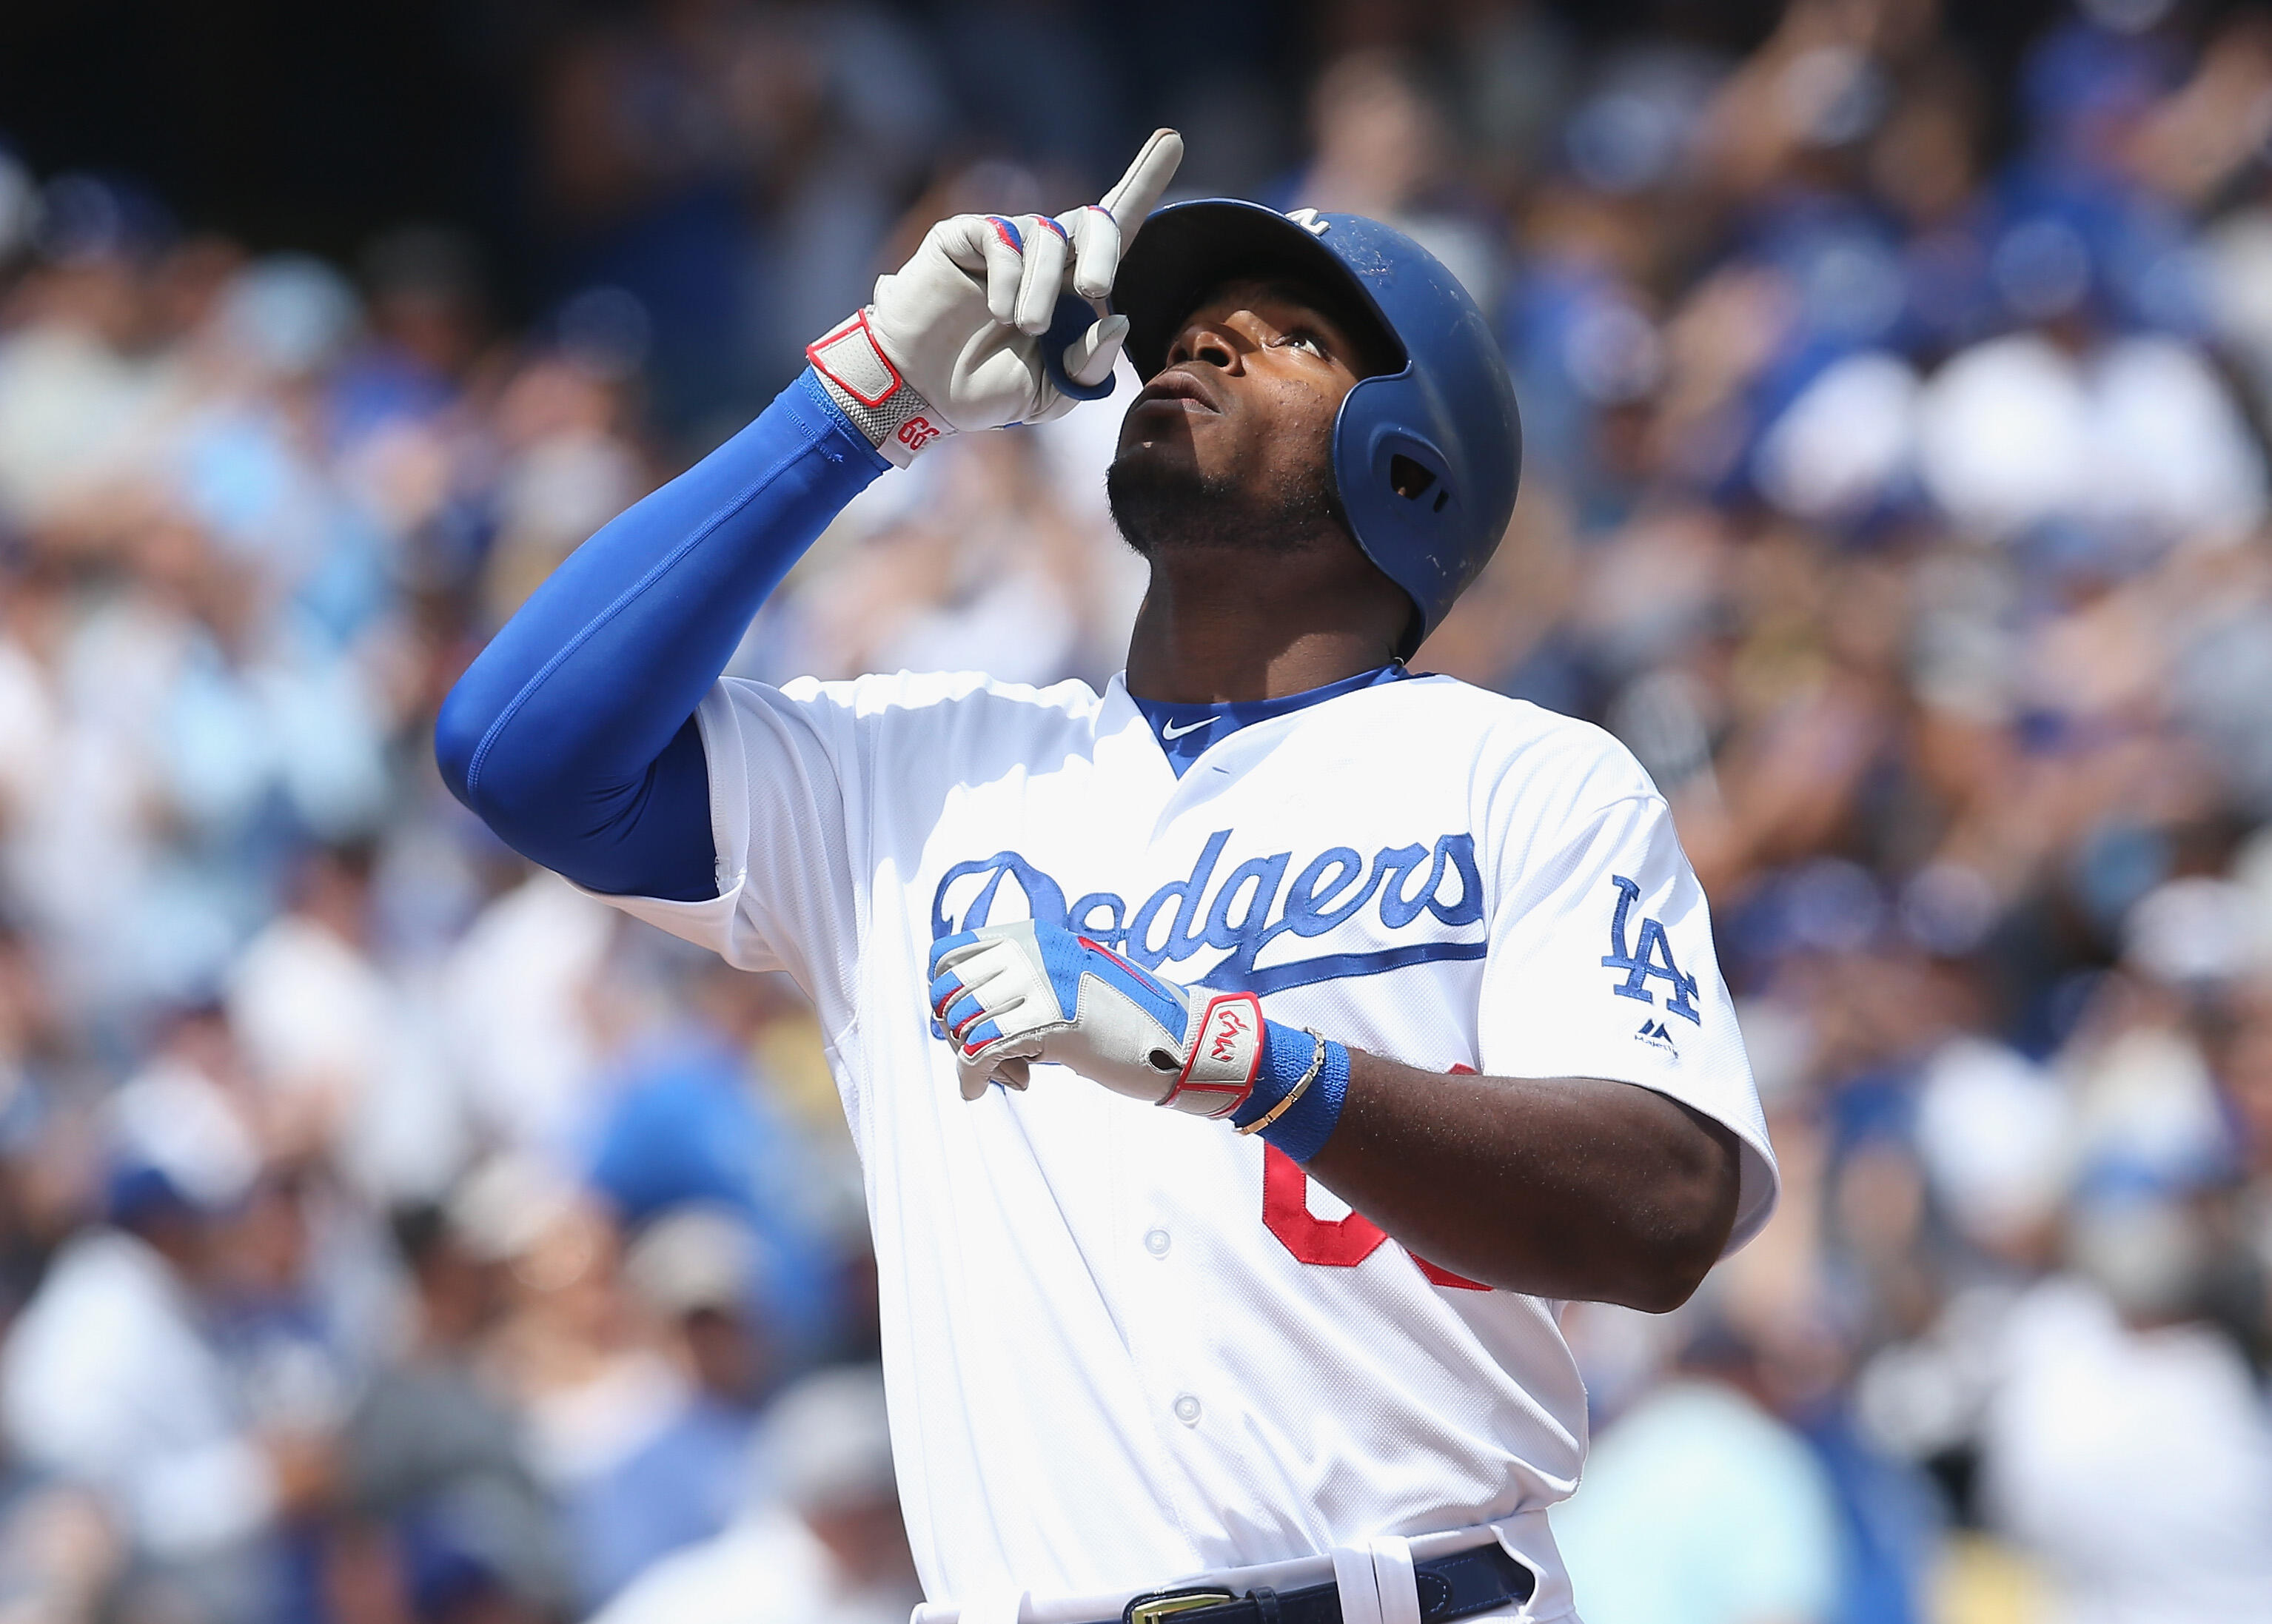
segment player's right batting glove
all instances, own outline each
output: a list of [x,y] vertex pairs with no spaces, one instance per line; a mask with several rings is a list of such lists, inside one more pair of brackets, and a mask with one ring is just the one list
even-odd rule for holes
[[[946,434],[1050,420],[1070,410],[1075,399],[1052,381],[1050,361],[1078,389],[1108,381],[1128,330],[1126,317],[1102,313],[1123,252],[1170,181],[1184,152],[1180,135],[1165,129],[1154,132],[1120,181],[1100,202],[1055,217],[960,215],[935,224],[907,264],[878,280],[873,302],[807,347],[808,359],[836,404],[886,458],[903,467],[927,444]],[[1096,317],[1052,358],[1043,354],[1062,294],[1068,287]]]

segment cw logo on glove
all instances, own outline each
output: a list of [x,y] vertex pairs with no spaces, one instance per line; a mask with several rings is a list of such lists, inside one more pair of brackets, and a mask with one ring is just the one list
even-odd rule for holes
[[1118,1094],[1203,1116],[1225,1117],[1246,1101],[1263,1057],[1265,1022],[1253,994],[1203,995],[1162,980],[1100,944],[1057,925],[1022,921],[956,934],[935,942],[930,957],[930,1005],[954,1050],[963,1097],[977,1100],[992,1080],[1022,1090],[1033,1062],[1063,1064]]
[[[1053,381],[1053,374],[1082,396],[1110,378],[1127,332],[1127,318],[1102,311],[1122,255],[1171,179],[1184,154],[1181,136],[1162,129],[1149,138],[1125,175],[1100,202],[1054,216],[959,215],[935,224],[906,265],[878,280],[871,303],[807,347],[808,360],[838,406],[886,457],[904,466],[918,449],[944,434],[1051,420],[1070,410],[1077,397]],[[1062,295],[1067,292],[1088,303],[1096,318],[1052,355],[1043,354]],[[908,438],[901,429],[918,417],[934,432]]]

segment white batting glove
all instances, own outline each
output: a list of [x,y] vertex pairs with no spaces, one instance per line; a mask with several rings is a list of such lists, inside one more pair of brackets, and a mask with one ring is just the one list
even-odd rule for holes
[[[839,406],[888,459],[904,467],[923,447],[946,434],[1055,419],[1075,403],[1050,377],[1052,358],[1072,384],[1087,389],[1109,380],[1127,330],[1126,317],[1102,312],[1122,253],[1169,183],[1184,154],[1181,136],[1165,128],[1153,133],[1120,181],[1099,202],[1055,217],[959,215],[936,224],[901,270],[878,279],[872,303],[808,346],[807,357]],[[1067,287],[1098,316],[1056,357],[1043,356],[1043,343]]]
[[1266,1028],[1258,999],[1251,992],[1212,995],[1163,980],[1110,950],[1061,927],[1023,921],[949,935],[933,945],[930,1004],[955,1051],[963,1098],[980,1099],[990,1079],[1022,1090],[1032,1062],[1065,1065],[1118,1094],[1207,1117],[1227,1116],[1248,1099],[1262,1061]]

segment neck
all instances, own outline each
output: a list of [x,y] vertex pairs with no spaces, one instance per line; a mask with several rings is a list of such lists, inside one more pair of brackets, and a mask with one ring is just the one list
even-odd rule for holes
[[1211,551],[1154,561],[1151,581],[1134,624],[1127,661],[1126,686],[1133,696],[1165,703],[1200,704],[1250,702],[1297,694],[1381,667],[1393,659],[1403,607],[1371,590],[1353,593],[1347,580],[1316,581],[1299,556]]

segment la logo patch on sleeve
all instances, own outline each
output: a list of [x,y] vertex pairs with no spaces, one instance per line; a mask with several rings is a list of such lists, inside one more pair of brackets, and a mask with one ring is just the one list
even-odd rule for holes
[[1700,1012],[1693,1002],[1700,987],[1695,977],[1680,970],[1674,958],[1668,935],[1658,919],[1642,918],[1636,936],[1628,936],[1630,913],[1641,890],[1637,883],[1626,876],[1612,875],[1618,895],[1611,927],[1611,951],[1600,960],[1602,966],[1626,972],[1625,980],[1611,988],[1614,995],[1655,1005],[1656,1001],[1648,985],[1652,980],[1663,980],[1667,990],[1666,1011],[1700,1025]]

